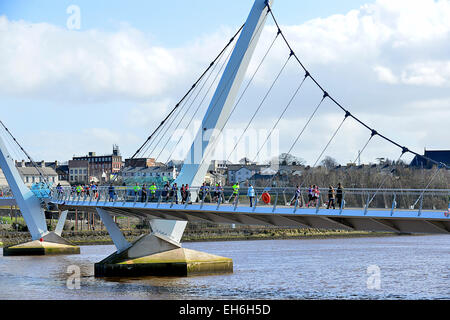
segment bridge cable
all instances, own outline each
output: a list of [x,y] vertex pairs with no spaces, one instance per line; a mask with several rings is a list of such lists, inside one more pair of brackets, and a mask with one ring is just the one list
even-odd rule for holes
[[253,161],[254,163],[256,159],[257,159],[265,144],[266,144],[274,130],[277,126],[280,121],[287,110],[296,96],[303,85],[308,76],[308,74],[305,74],[305,75],[301,82],[285,107],[283,111],[277,120],[267,136],[265,140],[257,152],[257,153]]
[[184,108],[185,108],[192,97],[194,93],[197,88],[192,88],[193,90],[188,95],[186,99],[182,102],[181,107],[179,105],[179,108],[175,111],[167,122],[164,127],[164,129],[161,129],[160,133],[157,140],[155,136],[155,140],[156,142],[153,146],[150,152],[148,152],[149,147],[148,149],[147,147],[146,153],[148,153],[148,156],[152,155],[155,151],[160,145],[161,142],[165,137],[167,133],[171,128],[175,121],[181,113]]
[[[367,208],[381,189],[388,177],[390,177],[390,174],[394,173],[396,169],[397,168],[394,168],[390,170],[389,174],[386,174],[385,176],[379,185],[377,189],[371,198],[366,204]],[[397,166],[398,166],[399,163],[402,156],[407,152],[403,150],[397,161],[391,164],[390,167]],[[380,169],[380,173],[381,171],[383,169]]]
[[41,171],[37,165],[31,157],[20,144],[16,139],[14,136],[8,129],[0,119],[0,123],[13,140],[17,145],[20,149],[26,156],[32,164],[35,169],[36,169],[43,181],[47,186],[49,189],[50,187],[50,186],[45,176]]
[[[402,151],[408,152],[414,155],[422,157],[437,165],[441,165],[447,168],[450,168],[448,165],[444,164],[425,156],[420,155],[417,153],[401,145],[389,138],[379,133],[378,134],[379,136],[394,145],[402,149]],[[291,46],[287,40],[283,32],[280,33],[284,41],[293,54],[294,57],[305,72],[309,72],[308,71],[303,64],[294,51],[293,51]],[[281,30],[277,20],[274,15],[271,8],[268,2],[266,5],[268,9],[268,13],[270,13],[273,20],[279,30]],[[352,114],[350,116],[359,123],[363,126],[372,131],[373,129],[370,127],[368,125]],[[334,102],[334,104],[344,111],[348,112],[338,101],[331,96],[329,96],[330,100]],[[316,85],[324,92],[326,92],[324,89],[312,75],[310,75],[311,78]]]
[[[202,84],[198,90],[195,96],[191,101],[188,107],[174,129],[172,135],[168,137],[166,142],[157,156],[156,159],[160,159],[159,158],[169,142],[184,119],[202,91],[204,87],[213,73],[215,69],[215,67],[208,75],[208,76]],[[229,58],[229,56],[233,50],[234,49],[231,49],[228,56]],[[197,112],[201,105],[200,103],[197,109],[197,110]],[[194,117],[196,113],[195,111],[194,115]],[[218,64],[214,65],[217,66]]]
[[244,26],[244,24],[243,24],[234,35],[230,40],[228,43],[216,57],[210,64],[206,70],[200,76],[194,84],[188,91],[181,99],[161,123],[158,126],[146,140],[138,149],[133,155],[131,158],[132,160],[142,149],[152,138],[155,134],[160,128],[167,120],[184,100],[188,95],[200,81],[203,77],[209,70],[212,66],[219,58],[229,45],[233,42],[235,37],[240,33]]
[[365,150],[369,143],[376,134],[377,136],[377,132],[374,130],[373,130],[370,137],[369,138],[361,150],[358,151],[358,154],[356,158],[356,159],[352,162],[356,164],[356,162],[361,155],[364,150]]
[[[314,168],[320,160],[326,150],[334,139],[341,128],[345,121],[345,120],[351,115],[347,112],[344,117],[344,118],[341,122],[338,127],[333,134],[326,145],[321,152],[319,156],[316,160],[314,164],[311,168]],[[300,186],[300,190],[306,181],[306,176],[303,180],[303,181]],[[309,172],[308,170],[308,175],[310,174],[312,170],[310,170]]]
[[413,207],[415,207],[415,206],[420,199],[423,195],[424,193],[429,187],[434,179],[441,169],[442,167],[440,164],[437,168],[437,169],[431,178],[430,178],[428,183],[425,188],[424,188],[419,196],[415,202],[414,201]]
[[[268,54],[271,50],[278,36],[282,32],[278,32],[276,36],[267,50],[253,74],[234,106],[224,123],[220,129],[212,144],[214,144],[219,137],[232,115],[241,101],[248,88],[252,82],[255,76],[259,70],[262,64],[265,60]],[[199,166],[203,164],[207,158],[214,148],[208,147],[206,153],[202,158],[202,160],[199,165]],[[250,46],[254,39],[254,36],[258,33],[260,28],[261,28],[262,24],[260,24],[251,40],[250,39],[249,46]],[[202,123],[206,123],[209,117],[210,113],[204,118],[206,118]],[[219,99],[224,92],[225,86],[220,93]],[[236,65],[233,71],[233,75],[236,71],[238,67]],[[212,107],[213,109],[217,104],[217,99],[216,102]],[[230,82],[231,78],[226,81]],[[267,11],[266,17],[268,13]]]
[[[190,119],[184,130],[184,132],[186,132],[190,126],[192,122],[209,93],[217,79],[220,74],[222,74],[223,68],[226,66],[227,62],[233,51],[234,50],[230,50],[230,51],[227,56],[227,57],[216,74],[213,80],[210,84],[208,88],[203,97],[198,105],[198,106],[194,113]],[[176,144],[174,148],[168,157],[165,163],[167,165],[171,157],[175,151],[182,139],[183,135],[181,135]],[[208,76],[209,79],[209,77],[212,73]],[[218,65],[217,63],[216,66]]]
[[236,149],[237,146],[248,129],[258,112],[273,88],[286,66],[292,56],[292,54],[290,54],[288,58],[286,60],[281,69],[278,73],[271,85],[267,91],[259,105],[256,110],[253,114],[246,127],[242,133],[228,157],[227,160],[228,161],[233,153]]

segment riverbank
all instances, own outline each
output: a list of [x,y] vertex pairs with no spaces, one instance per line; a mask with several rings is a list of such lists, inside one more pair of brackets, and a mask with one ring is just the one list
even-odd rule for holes
[[[255,240],[275,240],[298,239],[320,239],[343,238],[382,237],[399,236],[396,233],[382,232],[347,231],[339,230],[273,228],[272,228],[206,228],[203,230],[192,230],[186,231],[182,238],[182,242],[228,241]],[[63,233],[63,237],[74,244],[79,245],[98,245],[113,244],[109,235],[106,230],[100,230],[96,231],[67,231]],[[0,246],[8,246],[32,240],[28,232],[3,232],[0,235]],[[146,232],[145,230],[121,230],[128,241],[132,241]]]

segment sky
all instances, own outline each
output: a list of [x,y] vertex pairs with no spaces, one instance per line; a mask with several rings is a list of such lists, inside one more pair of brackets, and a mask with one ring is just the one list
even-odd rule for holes
[[[113,144],[118,144],[124,157],[131,157],[134,153],[185,93],[245,20],[253,4],[253,0],[209,1],[204,0],[178,1],[52,1],[0,0],[0,118],[34,159],[67,161],[75,155],[84,155],[91,151],[101,154],[111,154]],[[353,114],[385,136],[419,153],[426,149],[449,149],[450,89],[450,1],[416,0],[380,0],[376,1],[344,0],[287,1],[275,0],[273,11],[286,37],[306,68],[330,94]],[[288,150],[311,165],[325,156],[332,156],[342,165],[355,160],[371,133],[350,118],[346,120],[325,152],[321,153],[343,118],[343,113],[326,99],[296,145],[292,144],[321,98],[321,92],[308,78],[277,125],[267,145],[262,145],[305,73],[292,58],[248,128],[248,134],[230,155],[231,151],[290,52],[278,38],[261,68],[257,72],[241,102],[224,130],[225,134],[213,158],[236,161],[244,156],[261,161]],[[155,157],[164,162],[171,156],[182,160],[208,104],[212,90],[199,108],[186,132],[179,130],[158,145],[162,150],[150,148],[145,155]],[[360,157],[362,163],[376,162],[378,158],[398,159],[402,150],[375,136]],[[268,18],[242,87],[249,81],[276,33],[273,21]],[[196,106],[195,102],[182,124],[187,123]],[[255,157],[261,144],[264,152]],[[18,159],[21,155],[13,151],[12,155]]]

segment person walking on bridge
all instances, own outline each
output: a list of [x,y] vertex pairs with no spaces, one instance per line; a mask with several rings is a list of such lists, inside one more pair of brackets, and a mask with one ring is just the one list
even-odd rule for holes
[[220,182],[218,182],[217,187],[217,203],[222,203],[224,199],[223,198],[223,187],[222,187]]
[[237,182],[232,186],[233,190],[233,194],[232,196],[234,197],[233,204],[234,206],[237,202],[238,204],[239,196],[239,188],[240,190],[239,182]]
[[320,191],[319,186],[315,185],[314,184],[313,190],[313,194],[314,206],[315,206],[319,205],[320,199]]
[[308,202],[306,206],[308,207],[313,203],[314,197],[314,190],[312,185],[310,185],[308,191]]
[[250,184],[247,192],[247,196],[249,197],[250,205],[250,207],[253,207],[253,200],[255,197],[255,191],[252,185],[253,184]]
[[76,188],[77,196],[80,197],[82,192],[82,187],[79,183],[79,186],[78,184]]
[[185,190],[185,186],[183,183],[180,189],[181,197],[181,203],[183,204],[185,203],[186,195]]
[[172,187],[171,194],[172,199],[174,200],[177,205],[178,203],[178,190],[177,183],[174,183]]
[[334,188],[330,185],[328,191],[328,202],[327,209],[330,209],[331,205],[335,210],[335,192]]
[[143,184],[141,192],[141,202],[146,202],[147,200],[147,188],[146,184]]
[[297,205],[301,207],[302,205],[300,196],[301,194],[301,190],[298,184],[296,187],[296,188],[293,200],[291,203],[291,205]]
[[91,187],[92,193],[95,199],[98,198],[97,186],[93,181]]
[[115,189],[113,185],[111,183],[108,188],[109,197],[108,201],[114,201],[115,197]]
[[137,182],[133,188],[135,197],[136,200],[138,196],[141,189],[141,188],[138,184]]
[[155,183],[153,182],[151,186],[149,188],[151,195],[151,201],[154,201],[155,199],[156,192],[157,188]]
[[165,202],[168,202],[169,201],[170,187],[169,182],[165,182],[167,183],[165,184],[162,192],[162,197],[164,198]]
[[206,192],[207,191],[206,188],[206,182],[203,182],[202,186],[201,186],[199,191],[198,196],[197,202],[201,202],[205,200]]
[[336,196],[337,204],[339,209],[343,208],[343,202],[342,204],[343,196],[344,189],[341,183],[338,183],[337,191],[336,192]]

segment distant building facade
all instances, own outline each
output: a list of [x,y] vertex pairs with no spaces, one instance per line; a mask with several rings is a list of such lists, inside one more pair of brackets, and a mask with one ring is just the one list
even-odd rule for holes
[[23,160],[21,161],[16,161],[15,163],[16,167],[22,178],[24,183],[27,187],[31,187],[33,184],[38,183],[44,182],[45,180],[51,185],[57,185],[60,181],[57,172],[51,167],[47,167],[45,161],[35,162],[36,167],[30,162],[26,162]]
[[152,167],[156,165],[155,159],[153,158],[131,158],[129,159],[125,159],[125,167],[136,167],[143,168]]
[[[85,156],[78,156],[69,161],[69,180],[71,183],[82,182],[88,182],[92,181],[99,182],[107,182],[111,180],[111,175],[119,173],[123,166],[122,159],[117,145],[114,145],[112,154],[108,155],[98,155],[94,152],[90,152]],[[82,170],[80,175],[80,169]]]

